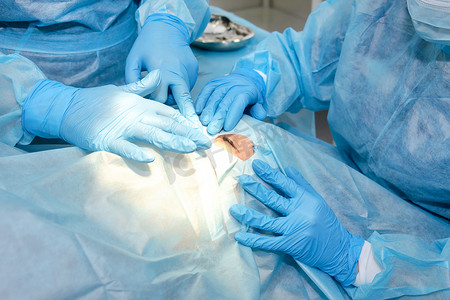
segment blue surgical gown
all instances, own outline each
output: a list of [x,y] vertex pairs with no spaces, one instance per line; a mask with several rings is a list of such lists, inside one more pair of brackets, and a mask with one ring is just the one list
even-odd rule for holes
[[302,33],[289,29],[282,34],[275,32],[259,45],[256,52],[238,61],[237,67],[247,66],[267,74],[267,100],[265,104],[270,117],[275,117],[287,110],[297,110],[303,107],[312,110],[329,109],[328,120],[336,145],[351,165],[378,183],[402,197],[434,213],[450,219],[450,73],[449,54],[443,51],[442,46],[425,41],[416,33],[405,0],[398,1],[341,0],[322,3],[310,16]]
[[[0,96],[0,141],[10,145],[29,143],[34,138],[21,129],[21,105],[28,92],[39,79],[46,78],[77,87],[89,87],[110,84],[124,84],[125,63],[128,54],[140,29],[149,15],[153,13],[169,13],[177,16],[186,24],[192,41],[201,35],[209,20],[210,14],[208,0],[145,0],[141,1],[123,0],[112,1],[108,0],[99,0],[56,1],[46,0],[33,1],[7,0],[0,5],[0,88],[3,92]],[[135,5],[139,1],[139,8]]]
[[155,0],[141,1],[138,10],[135,3],[140,1],[125,0],[109,1],[82,0],[61,2],[48,0],[30,1],[7,0],[2,2],[0,10],[0,51],[7,53],[19,53],[33,61],[44,73],[50,79],[59,81],[65,84],[82,87],[95,86],[112,83],[121,84],[124,80],[124,70],[126,58],[135,40],[138,30],[143,24],[147,16],[155,12],[171,13],[179,17],[188,27],[192,41],[200,35],[209,20],[209,8],[206,0]]
[[[110,154],[101,152],[85,153],[75,147],[35,153],[18,153],[16,149],[0,145],[0,195],[1,216],[0,262],[5,290],[15,295],[46,299],[58,292],[59,296],[100,298],[105,295],[127,298],[162,298],[166,291],[183,293],[180,298],[195,296],[205,290],[230,289],[230,294],[203,294],[196,297],[219,298],[241,294],[241,298],[252,296],[256,285],[243,284],[240,277],[223,278],[222,273],[232,274],[216,267],[231,256],[212,256],[193,247],[190,256],[177,243],[175,249],[177,256],[167,255],[166,248],[160,248],[160,241],[167,241],[167,233],[152,229],[160,238],[155,239],[146,229],[158,224],[155,210],[132,210],[129,203],[141,199],[135,196],[139,190],[151,196],[155,182],[146,178],[147,165],[130,163]],[[263,299],[275,299],[324,298],[310,278],[328,295],[337,299],[350,297],[374,299],[421,295],[443,299],[450,294],[449,264],[450,250],[448,221],[398,197],[357,171],[358,167],[343,146],[343,141],[337,141],[340,151],[330,145],[295,137],[275,126],[244,118],[233,132],[249,136],[254,141],[259,154],[274,167],[282,169],[290,165],[297,168],[330,205],[346,228],[371,242],[376,256],[383,269],[371,285],[347,289],[347,294],[333,294],[341,288],[305,272],[295,267],[288,256],[255,250],[254,257],[244,256],[248,249],[241,248],[242,269],[258,265],[260,279],[243,273],[248,282],[257,281]],[[262,44],[256,54],[240,61],[268,73],[269,100],[279,104],[269,106],[271,115],[275,116],[288,109],[304,107],[323,110],[335,101],[334,93],[341,88],[333,82],[354,76],[337,71],[338,63],[350,63],[341,56],[345,36],[357,30],[348,23],[363,24],[353,19],[352,1],[323,3],[308,21],[307,28],[312,36],[321,34],[322,39],[309,44],[309,48],[320,50],[320,56],[307,55],[305,34],[288,31],[285,35],[275,34]],[[26,95],[26,88],[43,75],[33,62],[20,55],[0,55],[0,141],[10,145],[24,136],[20,126],[20,102]],[[252,174],[249,161],[234,165],[231,175]],[[260,209],[258,202],[240,189],[233,194],[244,199],[248,205]],[[446,57],[431,44],[423,43],[436,50],[443,58],[433,63],[444,67]],[[130,249],[130,240],[134,243],[149,243],[147,248]],[[280,79],[282,74],[291,78],[301,78],[301,83]],[[353,68],[357,69],[362,61],[353,60]],[[203,270],[217,270],[214,277]],[[122,176],[111,176],[111,170],[118,171]],[[367,22],[366,26],[376,26],[377,21]],[[382,17],[381,24],[393,22]],[[181,189],[176,200],[185,196]],[[175,223],[183,221],[181,212]],[[327,28],[319,19],[330,22]],[[294,63],[301,58],[309,63]],[[181,262],[192,267],[182,269]],[[373,42],[386,41],[381,36]],[[436,120],[442,120],[442,115],[435,115]],[[349,116],[341,116],[344,124]],[[290,51],[289,43],[297,46]],[[135,176],[146,181],[135,181]],[[70,263],[70,268],[60,268]],[[361,79],[354,78],[355,85]],[[408,64],[403,72],[410,70]]]

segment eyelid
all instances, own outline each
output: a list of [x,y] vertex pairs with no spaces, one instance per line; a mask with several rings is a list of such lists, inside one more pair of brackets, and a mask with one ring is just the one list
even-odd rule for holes
[[218,142],[217,146],[218,145],[225,149],[236,157],[243,161],[247,160],[255,154],[255,145],[251,139],[244,135],[236,134],[223,134],[219,135],[215,138],[215,142]]
[[238,148],[236,147],[234,143],[231,139],[224,135],[223,138],[226,142],[227,142],[238,152],[240,152]]

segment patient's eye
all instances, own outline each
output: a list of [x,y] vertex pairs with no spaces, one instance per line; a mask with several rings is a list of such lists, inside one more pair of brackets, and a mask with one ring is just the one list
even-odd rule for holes
[[244,161],[248,159],[255,153],[254,146],[253,142],[247,137],[243,135],[235,134],[223,134],[225,135],[220,135],[215,138],[214,144],[226,150],[231,153],[235,156]]

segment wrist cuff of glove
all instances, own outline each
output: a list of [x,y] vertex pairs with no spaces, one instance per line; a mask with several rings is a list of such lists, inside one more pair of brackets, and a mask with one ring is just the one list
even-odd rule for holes
[[186,40],[187,44],[190,44],[190,37],[188,28],[182,20],[175,16],[167,13],[154,13],[147,17],[147,18],[144,23],[143,27],[145,27],[148,23],[157,22],[161,22],[171,26],[177,29],[178,30],[182,33]]
[[348,252],[344,260],[343,265],[340,272],[333,276],[336,280],[340,282],[343,286],[347,286],[352,285],[356,278],[357,274],[357,263],[365,241],[362,237],[348,233],[350,235],[349,240],[348,248]]
[[73,98],[73,94],[79,89],[70,87],[58,82],[45,79],[37,82],[27,96],[22,107],[22,126],[24,130],[31,134],[45,138],[60,138],[60,128],[65,113],[70,103]]
[[252,69],[248,68],[237,68],[231,73],[241,75],[247,78],[251,79],[251,80],[255,85],[260,94],[259,101],[260,104],[264,101],[266,93],[266,86],[263,78],[259,73]]

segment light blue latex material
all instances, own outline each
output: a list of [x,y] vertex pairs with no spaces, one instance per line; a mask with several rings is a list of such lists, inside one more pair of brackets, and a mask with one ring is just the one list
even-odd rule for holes
[[[383,269],[375,278],[373,284],[344,289],[327,275],[315,269],[297,266],[290,256],[238,246],[232,234],[245,228],[218,221],[214,240],[202,224],[212,215],[203,213],[207,206],[226,200],[237,202],[272,216],[277,216],[238,186],[229,193],[210,198],[199,206],[199,198],[191,204],[186,198],[190,190],[184,184],[188,175],[193,173],[181,154],[157,151],[153,153],[166,157],[151,164],[138,164],[104,152],[86,153],[75,147],[27,154],[0,143],[0,266],[1,294],[14,299],[38,299],[83,297],[89,299],[108,298],[129,299],[158,298],[209,298],[224,297],[244,299],[316,299],[330,297],[334,299],[359,298],[377,299],[405,295],[426,295],[428,299],[444,299],[449,297],[449,247],[450,225],[446,220],[402,199],[352,168],[336,148],[318,141],[314,142],[295,136],[278,127],[244,116],[232,133],[243,134],[254,141],[256,153],[248,161],[234,161],[217,180],[220,187],[244,174],[255,176],[251,166],[253,159],[259,158],[280,171],[289,166],[296,168],[328,204],[346,229],[369,240]],[[168,180],[173,186],[163,191],[165,196],[155,195],[155,190]],[[158,161],[163,169],[154,170]]]
[[408,10],[410,14],[417,33],[424,39],[430,42],[436,43],[449,46],[450,44],[450,20],[449,16],[450,12],[450,1],[446,0],[407,0]]
[[131,50],[127,58],[127,62],[125,71],[126,83],[138,82],[141,78],[141,71],[147,70],[150,71],[158,69],[161,73],[161,82],[157,89],[150,96],[151,99],[166,103],[170,94],[173,97],[183,115],[200,125],[198,118],[194,110],[192,97],[189,92],[196,82],[198,71],[198,63],[190,47],[190,38],[188,29],[180,19],[173,15],[162,13],[155,13],[148,17]]
[[[222,9],[215,7],[211,7],[211,12],[228,16],[231,20],[239,24],[252,28],[255,32],[255,36],[249,41],[245,47],[234,51],[221,52],[209,51],[194,47],[193,50],[199,62],[199,76],[196,84],[191,92],[193,99],[197,99],[203,87],[210,81],[231,72],[234,65],[239,58],[252,53],[261,41],[263,41],[270,33],[256,26],[244,19]],[[298,110],[299,109],[286,112],[276,119],[266,119],[265,121],[285,126],[286,130],[291,131],[299,131],[315,136],[315,132],[314,113],[306,109]]]
[[138,11],[133,1],[129,0],[114,1],[114,6],[108,1],[81,0],[60,2],[56,6],[54,1],[33,1],[26,4],[13,0],[2,1],[0,12],[0,87],[2,91],[0,98],[0,141],[9,145],[28,144],[34,137],[22,132],[20,119],[22,102],[34,84],[41,79],[46,78],[77,87],[91,87],[109,84],[121,85],[125,83],[125,62],[136,37],[141,18],[145,19],[151,14],[158,12],[173,14],[184,22],[188,29],[191,40],[200,35],[209,18],[209,10],[207,1],[199,0],[179,0],[141,1]]
[[124,85],[124,73],[126,58],[136,38],[138,27],[142,25],[140,18],[146,19],[150,15],[157,12],[163,12],[175,15],[185,22],[192,40],[200,35],[209,19],[209,12],[207,0],[173,0],[141,1],[139,10],[132,0],[107,1],[83,0],[59,2],[57,6],[53,1],[41,0],[24,4],[19,1],[7,0],[2,2],[2,10],[0,10],[0,24],[0,51],[7,54],[14,53],[19,53],[33,61],[49,79],[59,81],[67,85],[79,87],[89,87],[109,84]]
[[195,104],[196,113],[201,114],[200,119],[203,125],[208,126],[208,133],[214,135],[224,129],[228,131],[235,127],[242,116],[247,106],[251,106],[250,111],[250,115],[259,120],[264,120],[267,114],[262,105],[264,101],[265,89],[265,84],[263,78],[258,73],[251,69],[246,68],[238,69],[227,75],[210,81],[202,90]]
[[160,72],[156,70],[151,72],[142,80],[123,86],[108,85],[94,88],[74,88],[55,81],[45,80],[39,81],[28,94],[22,106],[22,125],[25,131],[31,134],[45,138],[60,138],[83,149],[94,151],[108,151],[130,159],[142,162],[150,162],[154,160],[154,156],[132,143],[138,141],[152,144],[162,149],[184,153],[208,148],[211,144],[208,138],[199,130],[193,128],[193,124],[182,116],[179,112],[172,108],[156,101],[144,99],[143,97],[154,91],[160,82],[161,78]]
[[[6,132],[0,136],[0,141],[9,145],[22,144],[27,144],[35,137],[23,132],[20,119],[21,113],[21,107],[23,100],[36,82],[46,77],[38,67],[24,57],[19,55],[12,55],[6,56],[0,53],[0,61],[9,63],[0,65],[0,76],[2,92],[0,95],[0,110],[4,116],[0,115],[0,132]],[[199,61],[200,73],[196,84],[191,92],[193,99],[196,99],[200,91],[207,82],[230,71],[233,65],[238,58],[252,52],[258,43],[266,37],[268,33],[245,20],[218,8],[212,8],[215,13],[228,15],[234,21],[252,28],[255,32],[255,37],[249,41],[246,47],[236,51],[228,52],[214,52],[193,48],[194,53]],[[284,122],[289,118],[296,118],[295,122],[288,122],[290,126],[301,130],[309,134],[314,135],[315,131],[314,122],[314,116],[312,112],[304,110],[295,115],[291,114],[282,117]],[[150,1],[151,3],[145,2],[139,7],[140,11],[145,6],[147,12],[156,2]],[[41,146],[28,147],[29,150],[34,149],[53,149],[52,144],[45,147]],[[118,82],[123,82],[122,78],[123,72],[114,72]],[[116,63],[121,61],[114,59],[113,62]],[[59,81],[65,81],[61,77]],[[162,12],[167,12],[165,8]],[[277,119],[273,122],[279,122]],[[19,97],[15,100],[16,95]]]
[[267,74],[267,94],[264,106],[269,116],[275,117],[289,109],[304,107],[313,110],[329,109],[328,120],[337,147],[350,163],[381,185],[431,211],[450,218],[450,158],[449,154],[450,142],[448,135],[450,128],[450,88],[449,55],[442,51],[442,45],[425,41],[416,31],[407,7],[407,1],[359,1],[341,0],[324,2],[310,15],[303,31],[298,33],[289,28],[283,34],[274,33],[260,44],[254,53],[238,61],[237,67],[249,67]]
[[268,164],[254,159],[252,167],[257,176],[265,182],[278,190],[278,193],[268,188],[248,175],[239,176],[239,183],[245,190],[262,203],[282,215],[277,218],[270,217],[255,210],[236,204],[230,207],[230,212],[237,220],[257,229],[273,232],[280,236],[273,237],[243,232],[236,233],[235,238],[238,242],[248,247],[257,248],[269,251],[280,251],[309,266],[316,267],[333,277],[346,287],[356,281],[357,271],[357,264],[364,242],[362,237],[353,235],[344,228],[331,209],[324,200],[309,184],[298,171],[291,167],[284,169],[285,175],[279,171],[272,169]]

